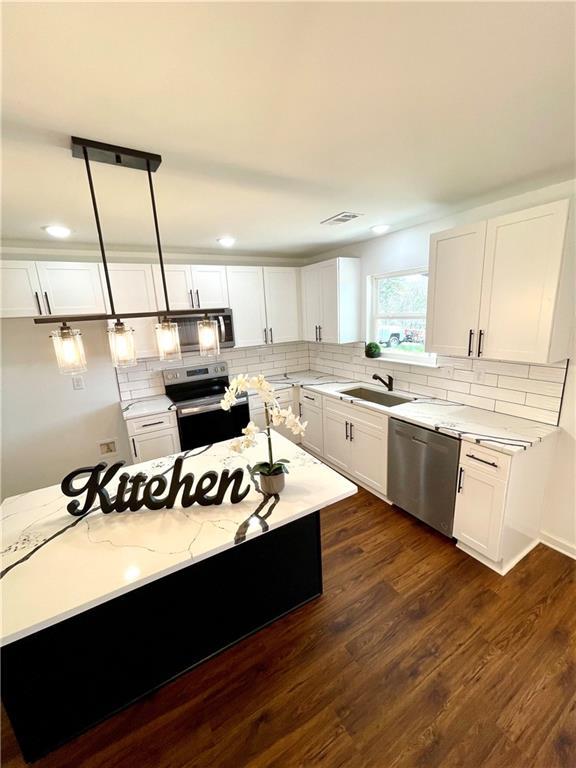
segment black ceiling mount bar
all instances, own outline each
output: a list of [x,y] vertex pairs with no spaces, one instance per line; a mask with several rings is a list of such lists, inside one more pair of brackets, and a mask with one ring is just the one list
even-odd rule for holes
[[104,271],[110,305],[110,312],[114,315],[117,322],[121,322],[116,316],[114,303],[110,279],[106,257],[104,244],[101,226],[97,204],[93,182],[88,154],[87,147],[83,145],[82,150],[85,163],[96,224],[101,254]]
[[152,207],[154,223],[156,237],[161,275],[165,300],[165,306],[168,313],[170,310],[169,299],[168,295],[161,243],[155,198],[152,178],[150,161],[147,159],[147,171]]
[[[200,318],[204,318],[208,315],[216,315],[230,312],[230,308],[211,308],[208,310],[195,309],[183,310],[170,310],[166,311],[160,310],[145,312],[122,313],[122,317],[126,319],[134,318],[157,317],[188,316],[196,316]],[[58,324],[66,322],[77,322],[101,320],[116,320],[117,314],[101,314],[60,315],[62,316],[48,315],[43,315],[34,318],[34,324]]]
[[145,171],[149,169],[155,173],[162,161],[161,156],[153,153],[137,150],[72,136],[71,143],[73,157],[80,158],[84,157],[84,147],[87,150],[90,160]]

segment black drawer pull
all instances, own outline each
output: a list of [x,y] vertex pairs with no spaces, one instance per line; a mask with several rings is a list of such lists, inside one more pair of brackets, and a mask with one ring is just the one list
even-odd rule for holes
[[468,356],[471,356],[473,352],[473,342],[474,330],[470,329],[469,333],[468,346],[468,353],[467,351]]
[[138,457],[138,455],[136,447],[135,439],[133,437],[132,440],[134,456],[137,457]]
[[304,398],[309,400],[314,401],[315,399],[316,398],[307,395],[303,395]]
[[164,422],[162,419],[161,421],[153,422],[154,423],[143,424],[141,425],[143,428],[150,427],[157,425],[161,425],[165,423]]
[[461,493],[463,486],[463,482],[464,468],[460,466],[459,470],[458,481],[457,493]]
[[478,457],[472,454],[466,454],[466,457],[469,458],[473,459],[482,463],[493,467],[498,468],[499,465],[495,462],[489,461]]
[[484,331],[480,329],[478,337],[478,347],[477,356],[480,357],[483,353],[483,341]]

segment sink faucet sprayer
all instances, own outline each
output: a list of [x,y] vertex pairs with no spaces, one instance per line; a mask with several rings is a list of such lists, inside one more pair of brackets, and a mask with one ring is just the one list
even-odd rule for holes
[[376,374],[373,374],[372,379],[380,382],[389,390],[387,391],[392,391],[393,389],[393,377],[390,375],[387,376],[387,380],[386,382],[383,378]]

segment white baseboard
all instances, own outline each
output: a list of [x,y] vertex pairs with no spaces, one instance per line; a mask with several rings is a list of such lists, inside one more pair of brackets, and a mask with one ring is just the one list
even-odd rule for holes
[[542,543],[569,557],[576,560],[576,544],[562,538],[554,536],[544,531],[540,531],[540,539]]

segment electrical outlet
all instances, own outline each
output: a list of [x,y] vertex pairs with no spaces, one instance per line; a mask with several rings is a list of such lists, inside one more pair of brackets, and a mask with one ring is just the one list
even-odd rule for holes
[[485,372],[482,370],[475,370],[473,373],[473,378],[475,383],[479,383],[480,384],[484,382],[485,380]]
[[118,453],[117,452],[117,438],[113,438],[99,443],[99,451],[100,455],[106,456]]
[[72,385],[74,390],[85,390],[85,381],[83,375],[73,375],[72,378]]

